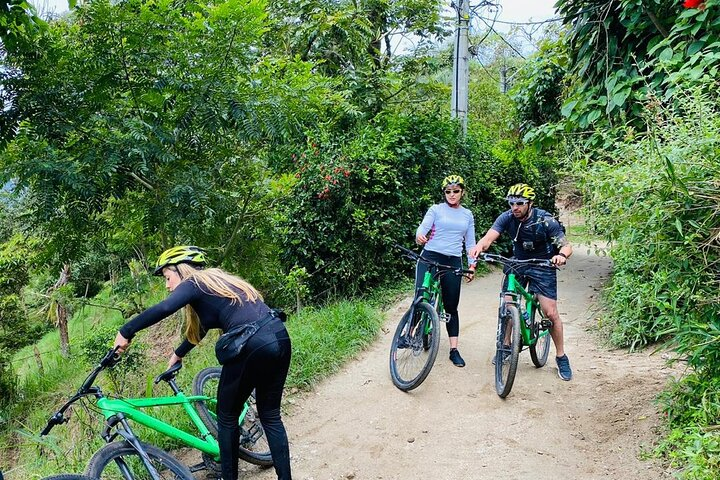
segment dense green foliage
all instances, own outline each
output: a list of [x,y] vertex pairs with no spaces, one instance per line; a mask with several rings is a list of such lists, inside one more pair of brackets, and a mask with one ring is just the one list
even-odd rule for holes
[[718,399],[716,394],[720,369],[720,269],[720,218],[718,214],[720,101],[717,78],[720,55],[720,1],[706,0],[695,8],[683,8],[681,2],[666,0],[641,1],[629,0],[560,0],[557,5],[567,27],[556,43],[546,45],[544,53],[527,64],[515,96],[526,140],[541,148],[552,148],[563,156],[584,190],[589,227],[610,241],[615,273],[605,295],[607,311],[603,322],[611,326],[613,343],[633,349],[657,342],[676,351],[677,360],[687,362],[690,370],[664,393],[661,404],[670,431],[657,452],[677,470],[681,479],[709,479],[719,477]]
[[509,145],[499,145],[492,151],[488,140],[480,136],[459,136],[457,123],[435,116],[391,116],[381,118],[348,136],[326,136],[312,140],[306,149],[292,155],[298,171],[292,192],[284,201],[284,255],[306,269],[313,295],[360,294],[392,277],[404,263],[392,245],[398,243],[408,246],[413,244],[417,226],[428,208],[441,200],[440,185],[441,179],[452,173],[464,176],[468,190],[465,205],[474,212],[477,228],[485,230],[506,206],[503,201],[506,185],[521,181],[533,183],[543,195],[538,201],[550,200],[555,179],[551,163],[540,156],[525,157]]
[[620,144],[612,153],[615,163],[599,162],[578,166],[578,170],[587,169],[586,183],[589,218],[596,231],[614,242],[613,255],[616,265],[612,283],[607,293],[612,307],[611,316],[617,324],[614,335],[616,343],[633,347],[645,345],[673,334],[681,354],[686,354],[692,366],[713,375],[720,375],[720,348],[707,341],[715,337],[715,329],[720,328],[720,313],[717,294],[719,285],[717,264],[720,259],[720,244],[717,237],[720,221],[717,211],[720,173],[718,133],[720,128],[719,112],[705,108],[710,102],[685,95],[684,100],[689,115],[664,117],[660,111],[650,121],[659,123],[653,128],[654,134],[634,143]]
[[[609,150],[614,139],[629,133],[626,127],[642,132],[646,128],[642,113],[647,102],[668,100],[675,91],[716,77],[720,61],[719,44],[720,14],[718,0],[706,0],[702,9],[684,9],[679,1],[671,0],[637,1],[633,0],[559,0],[557,4],[558,11],[566,20],[566,28],[557,45],[547,47],[535,63],[539,68],[526,69],[519,94],[521,123],[539,127],[527,132],[526,139],[539,146],[555,144],[567,135],[581,135],[592,145]],[[536,91],[545,102],[541,104],[528,95]],[[553,99],[545,96],[557,92],[561,94]],[[537,119],[544,119],[545,124],[538,124]],[[556,91],[561,85],[565,91]]]

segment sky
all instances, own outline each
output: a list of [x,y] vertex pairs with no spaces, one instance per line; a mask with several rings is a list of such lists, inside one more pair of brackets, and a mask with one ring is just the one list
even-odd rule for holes
[[553,6],[556,0],[498,0],[502,7],[498,20],[513,22],[541,21],[556,17]]
[[[502,8],[498,20],[502,21],[513,22],[542,21],[555,16],[553,6],[556,0],[496,0],[501,4]],[[40,11],[54,11],[59,14],[67,10],[67,0],[30,0]],[[471,0],[471,5],[479,3],[479,0]],[[498,30],[502,30],[504,26],[498,25]]]

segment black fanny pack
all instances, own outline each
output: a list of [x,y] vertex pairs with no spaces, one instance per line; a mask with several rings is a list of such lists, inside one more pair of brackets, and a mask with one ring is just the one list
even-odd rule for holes
[[271,310],[270,314],[263,318],[255,322],[246,323],[233,328],[220,336],[215,346],[215,351],[218,362],[222,365],[239,356],[243,348],[252,336],[266,324],[276,318],[285,321],[285,313],[279,310]]

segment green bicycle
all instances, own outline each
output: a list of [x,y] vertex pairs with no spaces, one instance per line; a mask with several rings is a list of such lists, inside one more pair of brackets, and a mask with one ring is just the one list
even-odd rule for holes
[[[75,403],[90,397],[106,419],[106,425],[101,435],[107,443],[91,457],[84,475],[101,480],[131,479],[174,480],[194,480],[193,472],[206,468],[219,477],[219,447],[216,439],[217,425],[211,411],[215,402],[215,394],[187,396],[177,386],[175,378],[183,364],[177,363],[154,379],[155,385],[164,380],[173,391],[174,396],[146,398],[107,398],[94,382],[101,371],[116,364],[120,359],[115,350],[110,350],[92,371],[78,390],[50,419],[40,435],[47,435],[54,426],[68,422],[65,412]],[[247,461],[264,466],[272,465],[272,458],[261,426],[251,403],[247,402],[240,418],[240,457]],[[134,421],[202,452],[202,462],[194,467],[188,468],[164,450],[140,441],[133,431],[129,421]],[[184,431],[141,410],[150,407],[161,407],[180,404],[199,433],[199,437]],[[206,385],[204,379],[209,377],[205,369],[196,376],[195,384]]]
[[495,385],[497,394],[502,398],[507,397],[513,386],[520,353],[523,347],[528,347],[533,364],[539,369],[546,364],[550,347],[552,322],[543,313],[536,294],[530,293],[527,289],[528,285],[522,285],[517,277],[517,272],[520,267],[530,265],[548,268],[557,268],[549,260],[537,259],[519,260],[491,254],[482,254],[479,258],[490,263],[501,263],[507,270],[508,283],[506,290],[500,293],[500,303],[498,311],[498,322],[496,340],[496,353],[493,362],[495,366]]
[[389,359],[390,374],[394,385],[401,390],[408,391],[418,387],[428,376],[434,364],[439,350],[440,336],[439,323],[449,321],[449,314],[445,313],[442,301],[440,278],[446,274],[462,275],[473,274],[473,271],[440,264],[426,259],[414,252],[399,245],[394,245],[404,252],[404,256],[414,261],[425,263],[430,267],[424,276],[423,284],[417,291],[411,306],[402,317],[393,336]]

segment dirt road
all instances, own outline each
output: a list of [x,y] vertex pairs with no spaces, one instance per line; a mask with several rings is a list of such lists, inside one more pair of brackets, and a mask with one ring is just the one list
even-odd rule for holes
[[[638,459],[639,453],[656,439],[657,415],[652,400],[671,374],[660,357],[607,350],[589,328],[594,324],[594,305],[600,286],[609,276],[610,260],[588,253],[580,246],[566,268],[559,275],[559,308],[565,324],[566,349],[576,376],[570,383],[557,378],[552,351],[547,367],[534,369],[527,352],[522,353],[515,384],[509,397],[503,401],[495,394],[492,365],[494,326],[500,275],[498,271],[463,286],[460,308],[461,328],[460,349],[468,365],[464,368],[454,367],[447,358],[447,338],[443,336],[441,352],[428,379],[416,390],[406,394],[396,389],[389,378],[387,361],[389,345],[396,321],[409,299],[390,310],[384,332],[371,347],[336,375],[319,385],[313,392],[291,399],[285,419],[290,438],[294,478],[302,480],[366,479],[487,479],[499,477],[510,479],[613,479],[654,480],[671,477],[658,464]],[[274,480],[274,472],[243,464],[243,479]]]

